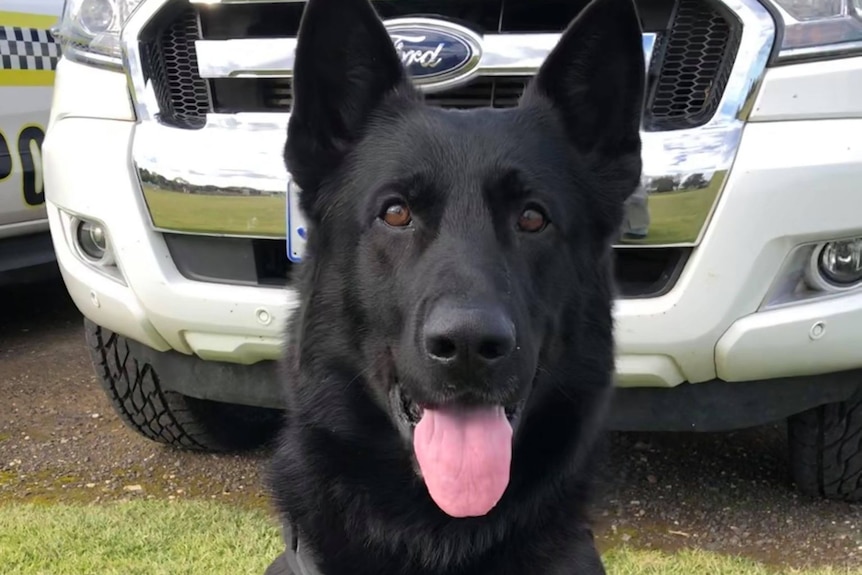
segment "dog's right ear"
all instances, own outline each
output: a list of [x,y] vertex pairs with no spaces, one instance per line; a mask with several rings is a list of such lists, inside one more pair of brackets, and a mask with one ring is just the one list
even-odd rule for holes
[[521,100],[521,108],[554,109],[567,131],[570,142],[596,166],[612,167],[612,178],[625,181],[620,194],[627,196],[634,191],[641,169],[641,146],[640,129],[645,89],[645,66],[641,25],[633,0],[592,0],[566,29],[557,45],[547,58]]
[[368,0],[309,0],[306,5],[298,32],[293,79],[293,103],[285,151],[286,167],[302,190],[311,192],[319,186],[321,180],[334,169],[362,135],[370,115],[389,96],[415,97],[416,93],[409,81],[391,39],[378,15]]

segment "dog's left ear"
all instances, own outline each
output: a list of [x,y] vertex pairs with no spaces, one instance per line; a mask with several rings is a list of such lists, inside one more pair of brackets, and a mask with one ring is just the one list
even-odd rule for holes
[[[640,155],[641,145],[640,130],[645,90],[645,60],[640,21],[632,0],[592,0],[572,22],[522,97],[520,106],[526,108],[537,106],[553,108],[560,115],[570,140],[578,151],[600,165],[608,161],[619,165],[622,158],[639,179],[641,166]],[[626,193],[634,192],[634,185]]]
[[362,135],[369,117],[387,97],[397,94],[413,100],[417,93],[410,83],[389,35],[369,0],[309,0],[304,10],[297,38],[293,79],[293,101],[285,151],[285,162],[294,179],[304,192],[314,190],[326,175],[332,172]]

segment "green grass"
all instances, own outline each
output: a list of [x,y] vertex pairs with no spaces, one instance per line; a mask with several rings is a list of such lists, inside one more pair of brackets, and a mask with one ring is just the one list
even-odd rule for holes
[[[683,192],[670,192],[653,194],[649,197],[650,227],[646,241],[650,243],[663,243],[690,242],[696,239],[717,196],[719,188],[719,184],[713,184],[702,189]],[[638,241],[628,242],[625,243],[642,243]]]
[[[0,506],[0,569],[4,575],[173,575],[262,574],[269,562],[280,550],[279,532],[272,519],[264,511],[242,510],[213,502],[170,502],[151,500],[87,506],[61,505],[7,504]],[[672,554],[616,547],[604,555],[609,575],[776,575],[848,575],[850,571],[830,570],[795,571],[790,569],[772,570],[750,561],[690,550]]]
[[0,506],[0,571],[5,575],[171,575],[262,574],[268,564],[280,551],[279,532],[272,520],[262,512],[242,511],[219,504],[203,502],[166,502],[162,500],[121,503],[92,506],[10,504]]
[[221,196],[198,194],[186,194],[161,190],[148,186],[144,186],[145,198],[154,220],[159,227],[202,233],[224,232],[258,234],[263,235],[284,236],[286,230],[285,215],[285,196]]
[[717,195],[717,185],[698,190],[687,192],[671,192],[664,194],[657,194],[650,197],[649,204],[651,219],[649,240],[655,242],[670,243],[684,241],[692,241],[696,238]]

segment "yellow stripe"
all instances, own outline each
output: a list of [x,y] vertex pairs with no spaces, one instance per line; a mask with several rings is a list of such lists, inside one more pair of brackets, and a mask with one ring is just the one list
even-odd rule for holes
[[48,29],[58,21],[58,16],[16,12],[0,11],[0,26],[4,26],[25,28]]
[[0,87],[50,87],[54,85],[55,72],[52,70],[0,70]]

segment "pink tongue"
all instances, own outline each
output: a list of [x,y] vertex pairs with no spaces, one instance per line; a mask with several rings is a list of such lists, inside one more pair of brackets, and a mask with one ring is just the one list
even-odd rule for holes
[[426,409],[414,432],[414,450],[430,496],[443,511],[453,517],[484,516],[495,506],[504,493],[509,481],[512,445],[512,430],[502,407],[484,407],[480,408],[448,408],[437,410]]

